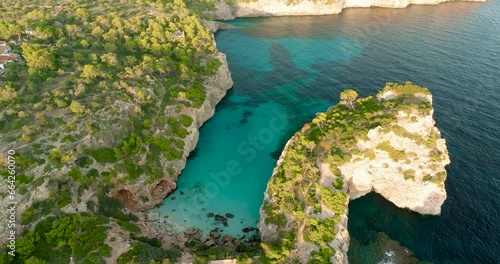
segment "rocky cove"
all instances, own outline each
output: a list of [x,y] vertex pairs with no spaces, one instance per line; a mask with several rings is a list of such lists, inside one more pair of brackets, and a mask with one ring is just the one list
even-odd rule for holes
[[[233,83],[227,62],[225,54],[219,52],[216,58],[221,62],[221,66],[217,70],[216,74],[206,79],[204,85],[206,92],[206,99],[200,108],[192,108],[184,107],[180,109],[180,112],[191,117],[193,121],[192,125],[188,128],[188,135],[184,140],[185,147],[181,159],[172,161],[165,160],[163,166],[173,169],[173,178],[160,180],[151,184],[145,183],[145,179],[140,180],[132,184],[122,185],[111,191],[111,194],[123,201],[126,206],[132,211],[136,212],[145,211],[153,208],[162,202],[167,195],[176,189],[176,181],[178,176],[184,168],[189,153],[195,149],[199,136],[199,129],[207,120],[213,116],[217,103],[225,96],[227,91],[232,87]],[[164,109],[164,112],[175,112],[179,110],[175,105]]]
[[[231,214],[219,215],[208,212],[206,217],[220,223],[222,227],[211,230],[207,235],[194,227],[178,233],[168,222],[155,212],[139,213],[144,235],[161,238],[165,246],[183,245],[190,248],[219,247],[234,250],[243,247],[257,247],[262,241],[264,250],[261,261],[275,263],[287,262],[297,259],[302,264],[314,259],[334,263],[348,263],[346,253],[349,247],[348,218],[347,206],[350,200],[355,199],[372,191],[377,192],[401,208],[407,208],[423,214],[439,214],[441,206],[446,198],[444,187],[447,172],[443,169],[449,162],[445,141],[441,137],[433,121],[432,97],[428,90],[410,83],[400,84],[389,83],[376,97],[357,99],[355,113],[342,104],[332,107],[325,113],[320,113],[311,123],[307,124],[288,141],[269,181],[261,211],[261,219],[258,225],[260,236],[255,235],[251,227],[241,230],[248,235],[238,238],[223,233],[228,220],[236,217]],[[396,255],[393,259],[406,258],[405,252],[410,252],[393,241],[391,245]],[[314,232],[325,232],[330,240],[322,242],[313,236]],[[196,256],[185,254],[182,261],[193,261]],[[344,142],[342,137],[354,135],[356,140]],[[295,196],[298,201],[291,202],[289,195]],[[278,189],[287,192],[287,197],[282,193]],[[350,131],[348,135],[338,131]],[[276,179],[284,176],[288,180]],[[286,257],[283,252],[291,252]]]
[[[389,186],[379,179],[374,179],[366,176],[362,177],[354,177],[354,175],[358,175],[359,171],[354,172],[354,168],[349,168],[346,164],[345,171],[350,171],[351,174],[347,173],[346,179],[350,180],[356,183],[352,186],[354,191],[350,194],[349,198],[358,197],[370,191],[375,190],[381,190],[381,194]],[[433,214],[440,211],[439,210],[440,207],[435,205],[443,202],[446,195],[442,186],[435,188],[430,186],[425,186],[430,188],[425,190],[429,192],[428,201],[420,201],[420,204],[415,203],[399,204],[403,207],[407,207],[423,213],[429,213]],[[169,185],[164,185],[160,184],[155,186],[157,193],[164,193],[161,195],[159,195],[157,199],[153,203],[145,205],[139,205],[137,208],[140,210],[147,210],[162,200],[161,196],[165,196],[164,189],[168,193],[175,189],[175,181],[167,183]],[[339,245],[335,248],[340,249],[335,252],[342,252],[342,249],[346,251],[346,243],[341,244],[343,245]],[[356,161],[358,165],[365,162],[364,166],[370,167],[371,166],[368,161]],[[223,19],[233,19],[229,16],[225,18],[221,15],[216,14],[214,18]],[[259,13],[257,14],[253,14],[247,16],[264,16],[271,14],[269,13]],[[345,228],[343,228],[345,232],[342,235],[339,231],[336,236],[342,236],[345,240],[347,233]],[[373,137],[380,136],[379,132],[375,130],[371,132]],[[325,174],[328,174],[327,170],[324,170],[327,165],[323,164],[321,166]],[[190,233],[195,232],[197,234],[194,237],[200,236],[196,232],[190,230],[186,236],[191,237]],[[143,192],[140,185],[138,185],[135,187],[138,191]],[[271,15],[297,15],[295,14],[285,14],[277,13]],[[347,219],[346,217],[342,219],[345,227],[347,223]],[[204,238],[199,240],[205,242],[210,240],[206,238]],[[398,170],[397,167],[389,166],[390,169]],[[370,171],[367,169],[367,173],[371,175],[374,171]],[[179,173],[182,169],[183,165],[179,165]],[[409,185],[405,188],[411,188],[416,186],[412,186],[414,185]],[[342,259],[342,256],[337,256],[338,260]],[[427,121],[421,121],[427,125],[428,125]],[[388,137],[386,140],[390,140],[394,138]],[[195,143],[194,143],[191,149],[194,149]],[[190,142],[196,142],[198,140],[194,140]],[[189,150],[186,154],[186,158],[189,152]],[[395,6],[398,7],[404,7],[402,6]],[[377,168],[380,169],[386,169],[384,168]],[[301,15],[307,15],[306,13]],[[242,16],[246,16],[248,15],[240,15]],[[213,108],[215,104],[213,104],[212,107]],[[197,136],[193,137],[197,139]],[[378,144],[383,142],[377,142]],[[127,194],[123,197],[125,197],[129,194]],[[136,198],[141,196],[135,196]],[[395,197],[393,200],[397,200]],[[217,29],[212,29],[215,31]],[[427,116],[427,120],[429,119]],[[396,175],[399,173],[395,173]],[[212,242],[208,242],[209,244]]]
[[[32,109],[27,103],[38,98],[34,89],[25,90],[28,100],[11,107],[2,121],[4,148],[15,149],[20,162],[18,221],[23,225],[17,230],[20,254],[13,263],[42,260],[52,263],[64,263],[75,256],[75,264],[93,259],[108,263],[151,262],[200,263],[231,256],[250,263],[251,258],[265,262],[345,262],[347,250],[350,263],[417,263],[410,250],[423,262],[494,263],[499,253],[489,250],[498,246],[496,207],[498,140],[496,133],[497,84],[498,4],[457,3],[428,7],[416,6],[406,9],[352,8],[337,16],[290,17],[301,14],[293,6],[300,6],[315,13],[334,12],[333,1],[313,1],[315,8],[302,1],[274,2],[271,9],[262,8],[264,1],[242,1],[218,4],[219,9],[197,17],[193,9],[180,14],[190,18],[179,25],[195,25],[202,38],[171,23],[163,39],[175,39],[178,45],[207,43],[210,50],[195,63],[173,65],[180,78],[156,82],[158,77],[128,71],[130,79],[113,86],[113,96],[104,83],[112,84],[116,76],[100,76],[99,86],[58,82],[47,78],[47,91],[58,86]],[[187,228],[180,232],[171,223],[183,223],[175,207],[198,192],[190,191],[189,180],[202,192],[207,183],[199,180],[223,169],[216,162],[239,159],[243,173],[232,179],[240,185],[220,189],[217,197],[197,208],[200,219],[183,220]],[[282,112],[286,130],[274,131],[274,139],[263,148],[252,150],[253,162],[241,162],[241,153],[215,145],[236,146],[266,126],[265,122],[274,108]],[[344,7],[371,6],[405,7],[413,1],[345,1]],[[351,105],[345,102],[337,106],[339,92],[353,86],[363,98]],[[277,18],[244,18],[226,23],[209,20],[234,18],[242,16],[289,16]],[[83,80],[78,67],[74,73],[58,71],[58,77]],[[68,42],[97,38],[86,30]],[[84,26],[95,25],[95,15],[106,15],[89,7],[91,18]],[[156,7],[145,10],[151,18],[162,20]],[[387,19],[380,30],[370,31],[372,23],[380,22],[379,18]],[[213,33],[225,27],[233,27],[217,33],[218,53],[208,27]],[[60,41],[53,51],[60,56],[65,43]],[[431,88],[434,98],[425,90],[404,80]],[[395,80],[383,92],[377,93],[387,80]],[[5,183],[0,192],[3,202],[7,200]],[[156,206],[172,205],[160,215]],[[132,98],[156,102],[146,106]],[[35,127],[27,121],[37,112]],[[12,6],[18,16],[27,10]],[[163,74],[164,65],[151,63]],[[57,232],[62,234],[57,241],[49,237]],[[34,40],[51,46],[53,40]],[[405,86],[411,93],[394,92]],[[97,65],[99,58],[92,54],[92,65]],[[45,101],[63,96],[65,101]],[[96,111],[105,98],[105,109]],[[8,229],[0,222],[0,234]],[[167,12],[166,17],[176,17],[176,12]],[[176,49],[175,62],[183,52]],[[260,228],[262,236],[253,234]],[[173,149],[163,149],[169,143]]]

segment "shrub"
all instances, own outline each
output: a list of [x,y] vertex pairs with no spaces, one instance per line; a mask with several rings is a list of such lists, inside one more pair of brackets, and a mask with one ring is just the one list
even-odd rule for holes
[[105,163],[115,163],[117,160],[114,150],[110,148],[100,148],[92,150],[87,150],[88,154],[92,156],[96,161],[102,164]]
[[163,261],[164,259],[168,259],[173,262],[176,262],[179,258],[181,254],[177,248],[172,248],[168,250],[162,248],[154,247],[146,243],[142,242],[136,242],[132,244],[132,249],[125,253],[120,256],[117,260],[117,264],[127,264],[132,263],[145,264],[149,264],[151,260],[158,261]]
[[150,129],[152,126],[152,120],[150,119],[145,119],[144,121],[143,119],[142,125],[144,129]]
[[135,233],[140,232],[141,230],[138,226],[127,221],[119,220],[121,219],[116,219],[116,223],[118,224],[126,230],[130,232]]
[[321,202],[330,209],[337,214],[341,214],[345,213],[345,205],[347,201],[347,197],[345,193],[341,191],[334,191],[329,188],[325,187],[320,187]]
[[149,245],[154,247],[161,248],[163,243],[161,242],[163,241],[157,238],[139,237],[131,236],[131,238],[135,239],[142,242],[149,244]]
[[89,211],[94,212],[95,208],[95,202],[92,200],[88,200],[86,204]]
[[86,177],[91,179],[93,178],[97,178],[99,175],[99,171],[97,169],[93,168],[91,169],[87,172]]
[[337,177],[333,182],[333,186],[337,189],[339,190],[343,190],[344,183],[342,178],[341,177]]
[[319,251],[314,250],[316,251],[311,252],[310,256],[311,258],[308,263],[309,264],[319,264],[330,263],[331,261],[330,262],[331,256],[332,258],[335,253],[336,252],[332,249],[328,247],[323,247],[319,249]]
[[186,127],[189,127],[192,123],[192,118],[186,115],[182,114],[179,119],[180,123]]
[[410,180],[408,179],[415,180],[415,170],[411,169],[410,169],[408,170],[407,170],[403,172],[404,178],[406,180]]
[[24,184],[28,184],[32,182],[34,178],[35,177],[24,175],[26,174],[18,174],[16,178],[16,182],[20,185]]
[[293,249],[296,242],[296,236],[295,232],[281,231],[280,232],[278,241],[274,244],[261,243],[262,248],[264,254],[260,256],[259,260],[263,263],[286,263],[285,259],[286,260],[290,254]]
[[406,159],[406,155],[404,151],[395,149],[392,145],[390,145],[389,141],[386,141],[379,143],[377,146],[378,149],[385,151],[389,154],[389,156],[393,161],[397,161]]
[[85,111],[85,106],[80,103],[76,101],[72,101],[69,107],[72,112],[76,114],[83,114]]
[[86,168],[91,165],[92,165],[94,161],[90,158],[87,156],[84,156],[80,157],[75,160],[75,164],[80,167],[82,168]]
[[376,156],[373,150],[369,150],[367,151],[366,151],[363,153],[364,157],[369,158],[371,160],[375,159]]
[[122,210],[124,207],[123,203],[119,200],[111,197],[109,197],[106,195],[100,195],[98,196],[99,208],[99,214],[102,214],[103,216],[110,217],[121,220],[126,221],[138,221],[138,218],[134,215],[130,213],[128,214],[123,213]]
[[73,179],[77,181],[81,180],[82,174],[81,170],[77,167],[74,167],[68,171],[68,175],[72,177]]

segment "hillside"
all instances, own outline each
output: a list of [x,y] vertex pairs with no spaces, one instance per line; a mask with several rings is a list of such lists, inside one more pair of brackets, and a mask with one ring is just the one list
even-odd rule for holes
[[[175,261],[180,255],[179,248],[164,249],[158,239],[143,237],[140,211],[148,210],[158,204],[176,187],[175,183],[190,151],[194,149],[198,139],[198,128],[213,115],[215,106],[233,84],[224,54],[217,52],[212,32],[203,24],[199,15],[181,1],[62,1],[7,1],[0,3],[0,36],[22,60],[8,63],[5,74],[0,77],[0,160],[2,174],[6,183],[11,171],[7,169],[8,160],[14,160],[16,177],[12,184],[0,184],[0,198],[5,205],[10,200],[9,187],[14,186],[13,198],[16,202],[16,228],[7,226],[8,212],[3,210],[1,214],[0,233],[6,237],[13,231],[17,233],[15,257],[2,250],[0,262],[19,263],[68,263],[71,257],[76,263],[126,263],[133,258],[141,263],[168,258]],[[132,253],[119,256],[130,249]]]

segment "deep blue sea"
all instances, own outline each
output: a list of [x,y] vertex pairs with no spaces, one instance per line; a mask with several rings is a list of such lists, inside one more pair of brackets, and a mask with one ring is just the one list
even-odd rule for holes
[[[448,3],[435,6],[411,6],[405,9],[349,9],[338,15],[322,16],[239,19],[229,22],[234,28],[216,33],[217,48],[226,54],[235,85],[218,106],[214,117],[201,127],[199,144],[190,157],[178,183],[178,188],[159,209],[165,217],[164,223],[180,229],[195,226],[207,232],[215,228],[236,237],[249,236],[241,230],[246,227],[255,227],[267,182],[283,147],[290,136],[317,113],[338,102],[340,90],[355,88],[362,97],[375,94],[389,81],[410,81],[429,88],[433,94],[436,123],[447,143],[452,163],[447,167],[448,177],[446,184],[448,195],[440,216],[424,216],[397,208],[377,195],[371,194],[354,201],[349,206],[349,231],[351,235],[350,263],[376,263],[382,260],[385,248],[379,246],[381,233],[409,248],[420,261],[436,263],[500,263],[500,1],[484,3]],[[223,216],[227,219],[216,221],[211,214]]]

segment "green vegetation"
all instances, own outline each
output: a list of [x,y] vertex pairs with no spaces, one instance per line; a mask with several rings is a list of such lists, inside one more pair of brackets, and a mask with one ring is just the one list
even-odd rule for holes
[[[212,0],[198,1],[123,0],[95,1],[78,0],[63,4],[55,0],[7,0],[0,2],[0,9],[9,11],[0,13],[0,41],[6,41],[22,59],[20,63],[9,63],[5,74],[0,76],[0,110],[5,110],[0,119],[0,145],[16,150],[19,194],[23,195],[43,184],[49,193],[47,200],[37,201],[22,214],[23,231],[32,239],[33,250],[21,250],[12,263],[68,263],[71,255],[75,256],[75,263],[101,263],[110,252],[103,244],[105,230],[113,226],[133,233],[140,233],[136,216],[130,213],[118,200],[108,197],[105,193],[118,184],[133,183],[142,177],[149,184],[175,173],[170,163],[182,158],[189,127],[193,125],[193,119],[184,113],[191,113],[205,102],[206,92],[203,83],[207,77],[216,73],[221,63],[216,57],[217,52],[212,33],[201,23],[200,14],[214,4]],[[175,258],[175,253],[137,241],[131,252],[120,259],[126,261],[140,250],[146,252],[135,259],[139,263],[148,263],[151,259],[160,260],[159,255]],[[57,229],[60,222],[67,226],[67,232],[87,237],[87,230],[75,230],[73,222],[92,225],[88,230],[95,233],[94,237],[76,242],[66,234],[56,238],[39,229],[51,225]],[[75,205],[84,202],[89,212],[69,215],[61,211],[75,210]],[[98,198],[85,196],[87,190],[97,194]],[[2,176],[7,176],[2,163]]]
[[132,263],[143,264],[149,264],[151,260],[160,261],[167,259],[172,261],[176,261],[180,257],[181,253],[179,249],[166,250],[160,247],[154,246],[148,243],[140,241],[133,243],[131,250],[120,256],[117,261],[118,264],[128,264]]
[[403,172],[404,178],[406,180],[415,180],[415,170],[411,169],[409,170],[407,170]]
[[27,259],[51,260],[51,263],[67,263],[72,255],[76,263],[96,263],[103,256],[110,256],[111,249],[103,243],[106,236],[107,227],[105,219],[98,217],[94,217],[88,214],[63,214],[56,218],[50,217],[38,223],[33,231],[29,231],[17,240],[16,247],[16,257],[9,256],[8,263],[30,263]]
[[[409,157],[416,154],[397,149],[388,140],[377,145],[375,150],[360,150],[356,143],[360,140],[368,140],[367,134],[370,129],[381,127],[381,133],[393,132],[399,136],[409,138],[420,144],[427,144],[421,136],[410,133],[403,128],[396,125],[398,113],[402,111],[430,111],[430,103],[412,98],[415,93],[428,95],[428,90],[409,83],[399,84],[389,83],[383,91],[393,90],[402,96],[380,101],[373,96],[357,99],[357,93],[350,89],[341,93],[341,103],[316,116],[312,121],[295,134],[286,151],[282,161],[269,183],[267,192],[270,197],[263,205],[265,223],[276,225],[281,232],[277,238],[263,238],[262,246],[264,254],[261,258],[262,263],[294,263],[296,259],[295,250],[300,241],[311,242],[320,248],[316,251],[312,252],[308,263],[329,263],[336,250],[328,245],[335,237],[341,217],[345,213],[348,201],[339,167],[354,158],[358,160],[362,158],[375,159],[378,151],[385,151],[393,161],[407,161]],[[319,185],[320,173],[317,160],[330,164],[330,170],[336,177],[330,186]],[[415,180],[415,170],[400,171],[406,180]],[[433,176],[429,176],[425,179],[437,183],[446,173]],[[323,215],[328,212],[334,213],[326,218],[318,218],[319,213]],[[434,159],[442,159],[438,153]],[[435,139],[431,139],[435,144]]]
[[333,181],[333,185],[336,189],[341,190],[343,190],[344,184],[343,179],[340,177],[337,178]]
[[341,102],[346,104],[346,105],[350,107],[354,110],[354,103],[358,96],[358,94],[355,90],[349,89],[347,89],[342,92],[341,92],[340,96]]
[[295,232],[280,231],[278,240],[272,244],[262,243],[261,244],[263,251],[263,255],[261,255],[259,259],[263,264],[280,263],[285,263],[289,260],[288,262],[293,263],[288,257],[295,246],[296,240],[296,236]]
[[429,181],[436,184],[440,185],[443,184],[446,179],[446,177],[447,175],[445,171],[441,171],[434,175],[428,175],[424,176],[423,181]]
[[386,84],[386,85],[379,94],[382,94],[386,92],[392,92],[396,95],[408,96],[412,96],[420,94],[427,95],[431,95],[430,91],[426,88],[416,85],[410,82],[402,83],[394,83],[390,82]]
[[388,153],[390,158],[394,161],[396,162],[400,160],[406,160],[407,157],[405,151],[396,149],[388,142],[390,141],[385,141],[383,142],[382,142],[377,145],[377,149],[383,150],[384,151]]
[[[214,57],[216,51],[212,34],[202,24],[197,14],[202,12],[189,10],[182,0],[165,3],[164,1],[110,1],[99,3],[76,1],[64,6],[53,0],[40,4],[24,0],[19,1],[7,0],[0,5],[9,11],[0,15],[0,38],[9,41],[14,51],[21,54],[25,63],[17,64],[7,72],[16,71],[16,78],[5,76],[0,84],[0,106],[8,107],[0,122],[1,140],[14,138],[19,142],[38,144],[42,150],[56,142],[61,143],[51,154],[50,160],[53,170],[74,162],[81,168],[134,159],[154,143],[162,152],[146,156],[146,161],[154,167],[139,169],[145,177],[151,176],[153,181],[159,178],[158,173],[146,173],[152,171],[164,171],[158,160],[162,154],[169,160],[181,159],[184,146],[183,139],[189,134],[184,127],[190,126],[193,120],[187,115],[179,115],[180,111],[160,112],[168,106],[187,107],[199,107],[205,100],[205,92],[202,83],[206,76],[214,74],[221,62]],[[100,148],[82,145],[83,149],[93,160],[80,156],[73,148],[87,136],[110,143]],[[168,123],[156,122],[162,117],[167,118]],[[49,155],[46,151],[40,151],[40,155]],[[165,133],[152,134],[159,129]],[[94,160],[101,164],[92,164]],[[127,177],[132,180],[138,177]]]
[[261,252],[260,246],[249,245],[245,243],[240,243],[234,248],[229,248],[226,246],[208,246],[204,243],[195,240],[193,241],[187,241],[184,246],[188,249],[190,253],[195,254],[197,257],[194,263],[197,264],[203,264],[207,263],[212,260],[229,259],[237,259],[237,263],[251,263],[252,257]]

